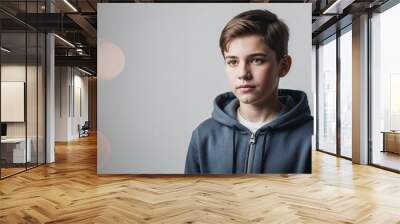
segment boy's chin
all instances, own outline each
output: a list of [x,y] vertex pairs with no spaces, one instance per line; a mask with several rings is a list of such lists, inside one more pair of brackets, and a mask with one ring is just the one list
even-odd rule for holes
[[265,104],[263,102],[265,98],[261,95],[260,95],[255,92],[256,93],[249,93],[237,95],[236,96],[239,100],[240,104],[255,105],[261,105]]
[[255,96],[250,95],[252,94],[244,94],[240,96],[237,96],[241,104],[252,104],[257,101],[257,97]]

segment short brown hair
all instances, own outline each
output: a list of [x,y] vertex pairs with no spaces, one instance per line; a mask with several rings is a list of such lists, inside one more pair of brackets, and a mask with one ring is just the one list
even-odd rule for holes
[[233,39],[250,35],[259,35],[263,38],[265,42],[276,54],[278,60],[287,55],[288,51],[289,29],[286,24],[282,21],[273,13],[267,10],[252,10],[241,13],[230,20],[222,30],[219,43],[222,54],[224,57],[224,52],[226,51],[229,44]]

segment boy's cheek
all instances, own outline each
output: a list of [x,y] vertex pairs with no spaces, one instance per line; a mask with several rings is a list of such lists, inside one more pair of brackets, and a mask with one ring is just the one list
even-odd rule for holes
[[235,88],[235,77],[232,76],[228,74],[227,76],[227,80],[230,88],[233,89]]
[[232,78],[230,77],[234,76],[235,73],[234,72],[231,68],[226,68],[225,70],[225,74],[229,77],[227,78]]
[[236,97],[237,95],[236,88],[235,88],[232,86],[230,86],[231,91],[233,92]]
[[232,87],[230,87],[233,94],[237,97],[238,97],[238,93],[236,89],[237,88],[235,88],[231,86]]

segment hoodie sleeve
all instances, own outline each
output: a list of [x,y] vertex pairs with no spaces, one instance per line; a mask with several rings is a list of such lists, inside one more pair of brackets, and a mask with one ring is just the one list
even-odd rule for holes
[[196,131],[197,130],[193,131],[192,135],[188,149],[186,160],[185,169],[185,174],[196,174],[200,173],[200,168],[198,154],[198,140],[196,132]]

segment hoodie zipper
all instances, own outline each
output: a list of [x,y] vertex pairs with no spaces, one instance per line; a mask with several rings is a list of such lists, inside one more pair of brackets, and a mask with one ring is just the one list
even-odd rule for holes
[[245,173],[249,173],[252,166],[254,154],[254,147],[256,142],[255,139],[255,134],[253,133],[251,133],[247,155],[245,171]]

